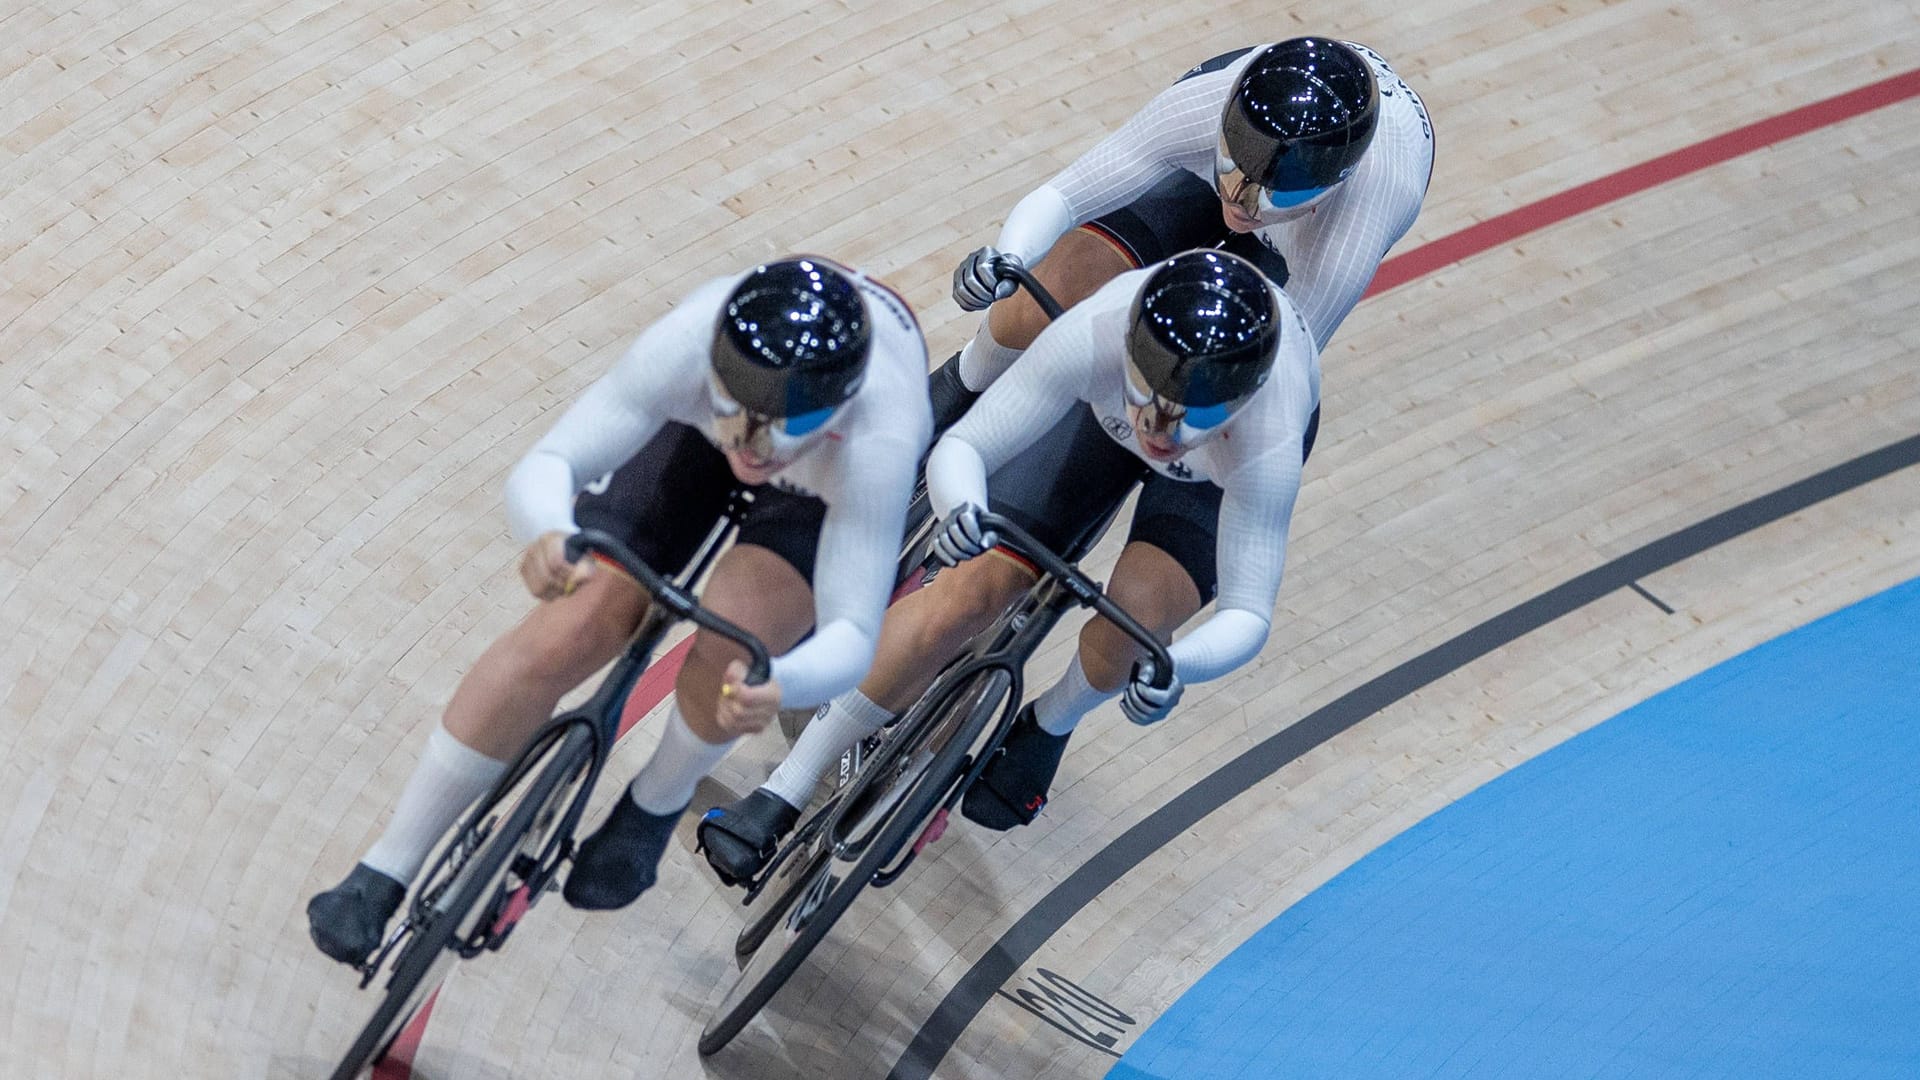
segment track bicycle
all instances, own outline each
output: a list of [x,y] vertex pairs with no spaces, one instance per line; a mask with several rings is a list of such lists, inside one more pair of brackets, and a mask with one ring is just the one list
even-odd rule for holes
[[[963,656],[947,667],[918,702],[882,733],[853,776],[818,809],[805,816],[765,868],[747,886],[748,919],[734,945],[741,973],[704,1029],[698,1044],[701,1054],[712,1055],[732,1040],[781,988],[866,888],[891,886],[945,830],[951,813],[990,761],[1013,724],[1022,697],[1022,666],[1070,607],[1086,607],[1110,621],[1149,652],[1158,685],[1164,686],[1173,668],[1164,646],[1072,563],[1043,546],[1008,519],[983,513],[982,526],[999,534],[1001,545],[1030,562],[1041,576]],[[1084,551],[1105,527],[1105,519],[1073,546]]]
[[635,580],[651,596],[648,612],[590,700],[553,718],[540,728],[487,795],[467,814],[423,874],[400,923],[370,959],[358,968],[363,989],[388,973],[381,1000],[332,1075],[332,1080],[353,1080],[383,1058],[419,1008],[445,978],[454,962],[501,949],[517,924],[546,893],[557,889],[559,876],[575,850],[574,834],[617,736],[625,702],[668,630],[685,620],[737,643],[749,653],[748,684],[764,683],[770,664],[765,646],[746,631],[702,608],[691,593],[735,531],[753,496],[750,491],[738,490],[684,572],[670,579],[647,567],[620,539],[592,529],[575,534],[565,544],[570,561],[592,554],[608,559]]

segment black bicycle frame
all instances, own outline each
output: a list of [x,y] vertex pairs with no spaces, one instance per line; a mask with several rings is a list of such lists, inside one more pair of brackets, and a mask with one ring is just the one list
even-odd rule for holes
[[[554,833],[524,878],[530,895],[538,896],[572,852],[573,834],[617,737],[620,718],[631,691],[652,661],[654,650],[671,627],[684,619],[738,643],[749,653],[748,684],[765,683],[770,671],[770,657],[756,637],[701,607],[692,592],[735,532],[753,497],[751,491],[736,489],[699,549],[679,575],[669,578],[648,567],[626,544],[604,532],[586,529],[566,539],[566,553],[571,562],[591,553],[603,555],[635,580],[652,600],[624,650],[588,701],[546,722],[527,743],[489,795],[473,808],[457,836],[476,834],[501,797],[523,779],[550,748],[578,729],[590,737],[587,772]],[[458,842],[442,850],[424,879],[431,880],[461,848]],[[467,956],[487,946],[484,940],[466,943],[461,952]],[[429,903],[424,891],[415,903]],[[378,958],[369,965],[377,970]]]
[[[983,528],[1000,534],[1002,545],[1031,562],[1042,575],[991,628],[970,654],[943,671],[915,708],[946,708],[954,690],[984,671],[1000,670],[1008,673],[1009,685],[992,740],[976,755],[941,807],[949,812],[990,761],[1007,729],[1009,719],[1023,698],[1023,666],[1070,607],[1085,605],[1147,649],[1155,665],[1155,685],[1164,688],[1174,667],[1161,641],[1105,595],[1104,591],[1073,564],[1048,549],[1008,519],[992,513],[981,514]],[[825,825],[837,859],[857,859],[871,836],[855,843],[837,833],[842,819],[838,813]],[[895,880],[914,859],[912,849],[898,864],[877,874],[872,884],[881,888]],[[907,716],[900,723],[916,722],[917,717]]]

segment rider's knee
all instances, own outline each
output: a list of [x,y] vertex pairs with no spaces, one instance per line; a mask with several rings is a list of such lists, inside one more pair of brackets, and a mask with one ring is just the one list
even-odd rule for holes
[[[815,615],[810,583],[786,558],[758,544],[742,543],[729,550],[717,565],[702,594],[701,603],[709,613],[738,625],[758,638],[773,656],[783,654],[804,636]],[[676,686],[717,687],[730,663],[748,660],[747,650],[730,639],[707,630],[696,631]]]
[[962,572],[950,571],[951,579],[941,596],[941,603],[931,610],[923,639],[931,654],[947,652],[989,627],[1006,609],[1008,604],[1031,583],[1031,576],[1026,571],[994,554],[989,554],[965,566]]
[[[1133,267],[1127,256],[1089,229],[1070,229],[1032,269],[1034,276],[1063,307],[1071,307],[1095,292],[1113,278]],[[1051,320],[1024,289],[990,307],[987,328],[996,342],[1008,349],[1026,349]]]
[[[1118,577],[1107,586],[1107,594],[1119,607],[1143,626],[1164,637],[1168,635],[1191,616],[1191,604],[1179,594],[1181,590],[1165,587],[1163,582]],[[1114,634],[1125,637],[1116,627],[1110,627]],[[1095,620],[1104,624],[1106,619]]]
[[676,676],[676,691],[688,691],[695,688],[714,686],[721,682],[728,666],[736,660],[746,661],[747,652],[735,643],[717,634],[701,629],[694,636],[685,660]]

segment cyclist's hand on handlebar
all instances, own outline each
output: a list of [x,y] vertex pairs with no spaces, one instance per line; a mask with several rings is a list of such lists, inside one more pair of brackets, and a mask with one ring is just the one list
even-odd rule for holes
[[744,661],[734,660],[726,669],[715,712],[715,723],[724,733],[735,737],[757,733],[765,729],[779,713],[782,692],[777,681],[771,678],[759,685],[748,685],[746,679],[748,667]]
[[950,513],[933,539],[933,553],[942,564],[951,567],[982,554],[999,543],[998,534],[981,522],[982,508],[967,502]]
[[1151,685],[1155,671],[1153,660],[1144,660],[1135,664],[1131,679],[1122,696],[1121,706],[1128,719],[1137,724],[1148,725],[1165,719],[1180,700],[1184,687],[1176,672],[1172,675],[1166,688],[1156,688]]
[[1018,265],[1020,261],[1016,256],[1002,254],[990,246],[978,249],[967,256],[954,271],[952,293],[954,301],[965,311],[976,311],[984,309],[996,300],[1011,296],[1017,284],[1010,278],[1002,277],[996,262],[1010,262]]
[[530,592],[540,600],[549,600],[570,594],[594,574],[596,560],[585,556],[577,562],[568,562],[565,550],[566,532],[548,531],[527,546],[521,558],[519,568],[523,581]]

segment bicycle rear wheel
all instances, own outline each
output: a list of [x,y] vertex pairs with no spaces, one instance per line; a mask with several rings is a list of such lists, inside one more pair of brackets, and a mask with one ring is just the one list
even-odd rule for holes
[[545,813],[573,795],[574,784],[592,762],[592,735],[579,727],[567,734],[527,786],[519,801],[459,870],[396,957],[382,999],[331,1076],[331,1080],[353,1080],[381,1060],[424,1002],[441,984],[464,944],[482,930],[482,919],[503,917],[495,900],[515,859],[533,840],[536,850],[544,840],[533,835],[559,815]]
[[949,727],[949,733],[924,766],[899,777],[900,797],[884,796],[892,805],[871,827],[877,831],[871,842],[863,844],[844,878],[834,871],[848,861],[833,857],[835,842],[831,828],[823,828],[813,842],[818,849],[810,859],[791,859],[797,871],[771,901],[781,906],[748,926],[771,938],[758,946],[702,1034],[697,1047],[702,1055],[712,1055],[731,1041],[787,981],[842,916],[867,884],[917,837],[967,769],[970,753],[996,717],[1011,685],[1011,675],[1001,668],[979,672],[951,694],[929,723],[929,728]]

